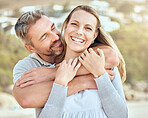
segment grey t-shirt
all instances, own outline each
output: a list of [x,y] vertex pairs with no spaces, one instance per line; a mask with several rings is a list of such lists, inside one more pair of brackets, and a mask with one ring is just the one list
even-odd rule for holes
[[[40,58],[36,53],[33,53],[31,54],[27,57],[26,57],[23,59],[19,61],[18,62],[15,66],[13,70],[13,80],[14,84],[18,79],[20,79],[24,72],[28,71],[29,70],[37,67],[41,67],[54,68],[55,66],[55,64],[52,64],[45,61]],[[42,108],[36,108],[36,114],[39,114]]]

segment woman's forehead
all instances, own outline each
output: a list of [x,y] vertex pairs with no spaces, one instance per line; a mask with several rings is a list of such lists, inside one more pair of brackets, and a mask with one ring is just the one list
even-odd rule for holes
[[74,11],[70,19],[70,21],[75,21],[89,24],[94,25],[96,26],[97,22],[97,21],[96,17],[92,14],[86,11],[82,10],[78,10]]

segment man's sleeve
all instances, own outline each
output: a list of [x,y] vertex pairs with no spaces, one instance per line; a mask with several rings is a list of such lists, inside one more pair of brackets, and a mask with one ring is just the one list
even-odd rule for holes
[[128,118],[128,112],[127,108],[124,94],[122,84],[120,75],[117,67],[114,67],[115,75],[113,81],[111,82],[109,77],[107,73],[103,74],[103,75],[96,79],[95,79],[98,89],[98,93],[101,100],[102,105],[105,112],[108,117],[109,118]]
[[14,84],[18,79],[22,78],[21,77],[24,73],[25,72],[33,68],[38,67],[36,62],[34,62],[30,59],[27,58],[29,57],[25,58],[24,59],[19,61],[14,67],[13,72],[13,80]]

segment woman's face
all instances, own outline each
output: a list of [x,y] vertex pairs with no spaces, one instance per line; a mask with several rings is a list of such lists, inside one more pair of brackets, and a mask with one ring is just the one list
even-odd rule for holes
[[90,46],[95,39],[98,33],[96,31],[97,20],[96,17],[89,13],[83,10],[78,10],[74,12],[71,17],[68,23],[69,24],[66,24],[64,36],[66,44],[67,44],[67,50],[71,50],[77,52],[82,52]]

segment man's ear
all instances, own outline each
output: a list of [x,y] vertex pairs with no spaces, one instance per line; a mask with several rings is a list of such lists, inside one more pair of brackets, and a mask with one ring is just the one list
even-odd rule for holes
[[29,51],[33,53],[38,51],[31,45],[29,45],[25,44],[25,48]]

